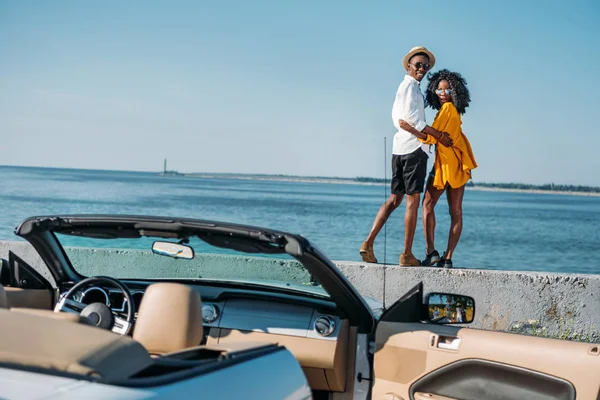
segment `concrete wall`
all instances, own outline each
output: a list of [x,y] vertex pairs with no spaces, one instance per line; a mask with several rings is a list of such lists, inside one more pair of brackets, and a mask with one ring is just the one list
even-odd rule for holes
[[[600,343],[600,275],[561,274],[466,269],[410,268],[341,261],[336,261],[337,265],[361,294],[383,301],[389,306],[421,280],[426,292],[442,292],[463,294],[475,298],[476,304],[475,322],[470,327]],[[278,280],[303,284],[308,282],[310,277],[296,262],[275,260],[252,262],[253,257],[231,257],[220,255],[197,255],[193,268],[183,260],[169,259],[136,250],[118,250],[97,249],[72,251],[72,262],[76,265],[81,265],[80,272],[86,274],[86,260],[94,259],[94,274],[105,274],[121,277],[144,278],[165,276],[163,271],[179,270],[175,275],[196,278],[202,277],[239,278],[249,277]],[[0,241],[0,257],[7,259],[9,249],[48,276],[40,259],[27,242]]]
[[28,242],[20,241],[0,241],[0,257],[8,261],[8,252],[10,250],[17,255],[30,265],[35,268],[48,280],[55,285],[56,283],[36,251]]

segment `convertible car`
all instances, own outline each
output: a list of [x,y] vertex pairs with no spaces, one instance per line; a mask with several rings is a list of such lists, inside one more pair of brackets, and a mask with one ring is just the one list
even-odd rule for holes
[[203,220],[146,216],[98,215],[53,215],[28,218],[17,226],[14,233],[29,242],[40,257],[40,266],[10,251],[0,271],[0,399],[100,398],[123,399],[165,398],[248,399],[390,399],[402,400],[501,399],[547,400],[600,399],[600,355],[596,345],[466,328],[476,315],[475,299],[452,293],[424,293],[423,283],[415,282],[414,288],[386,310],[375,300],[361,296],[341,272],[315,245],[300,235],[263,228]]

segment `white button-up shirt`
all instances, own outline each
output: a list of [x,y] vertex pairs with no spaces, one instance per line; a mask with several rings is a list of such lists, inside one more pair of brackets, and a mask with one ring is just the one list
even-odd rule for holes
[[424,149],[426,145],[419,141],[417,137],[411,133],[400,128],[398,120],[400,119],[404,120],[416,129],[421,131],[426,127],[424,97],[420,89],[420,82],[411,76],[407,74],[399,86],[396,95],[392,110],[392,115],[393,123],[398,132],[394,135],[392,153],[399,155],[408,154],[413,152],[420,147]]

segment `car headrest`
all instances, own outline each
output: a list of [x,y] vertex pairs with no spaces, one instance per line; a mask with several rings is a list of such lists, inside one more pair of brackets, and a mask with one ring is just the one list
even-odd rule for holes
[[200,345],[203,333],[201,297],[197,291],[186,285],[175,283],[156,283],[147,287],[138,311],[137,320],[134,327],[133,338],[140,343],[152,354],[164,354]]
[[9,308],[8,299],[6,292],[3,286],[1,284],[0,286],[0,309],[7,309]]

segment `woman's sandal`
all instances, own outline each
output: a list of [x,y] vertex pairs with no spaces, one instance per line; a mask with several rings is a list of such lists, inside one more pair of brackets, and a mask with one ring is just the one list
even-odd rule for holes
[[446,253],[445,251],[443,255],[437,264],[437,267],[440,268],[453,268],[453,264],[451,259],[446,259],[445,257]]
[[437,250],[433,250],[430,254],[427,254],[425,259],[422,261],[421,265],[424,266],[431,266],[439,262],[441,259]]

